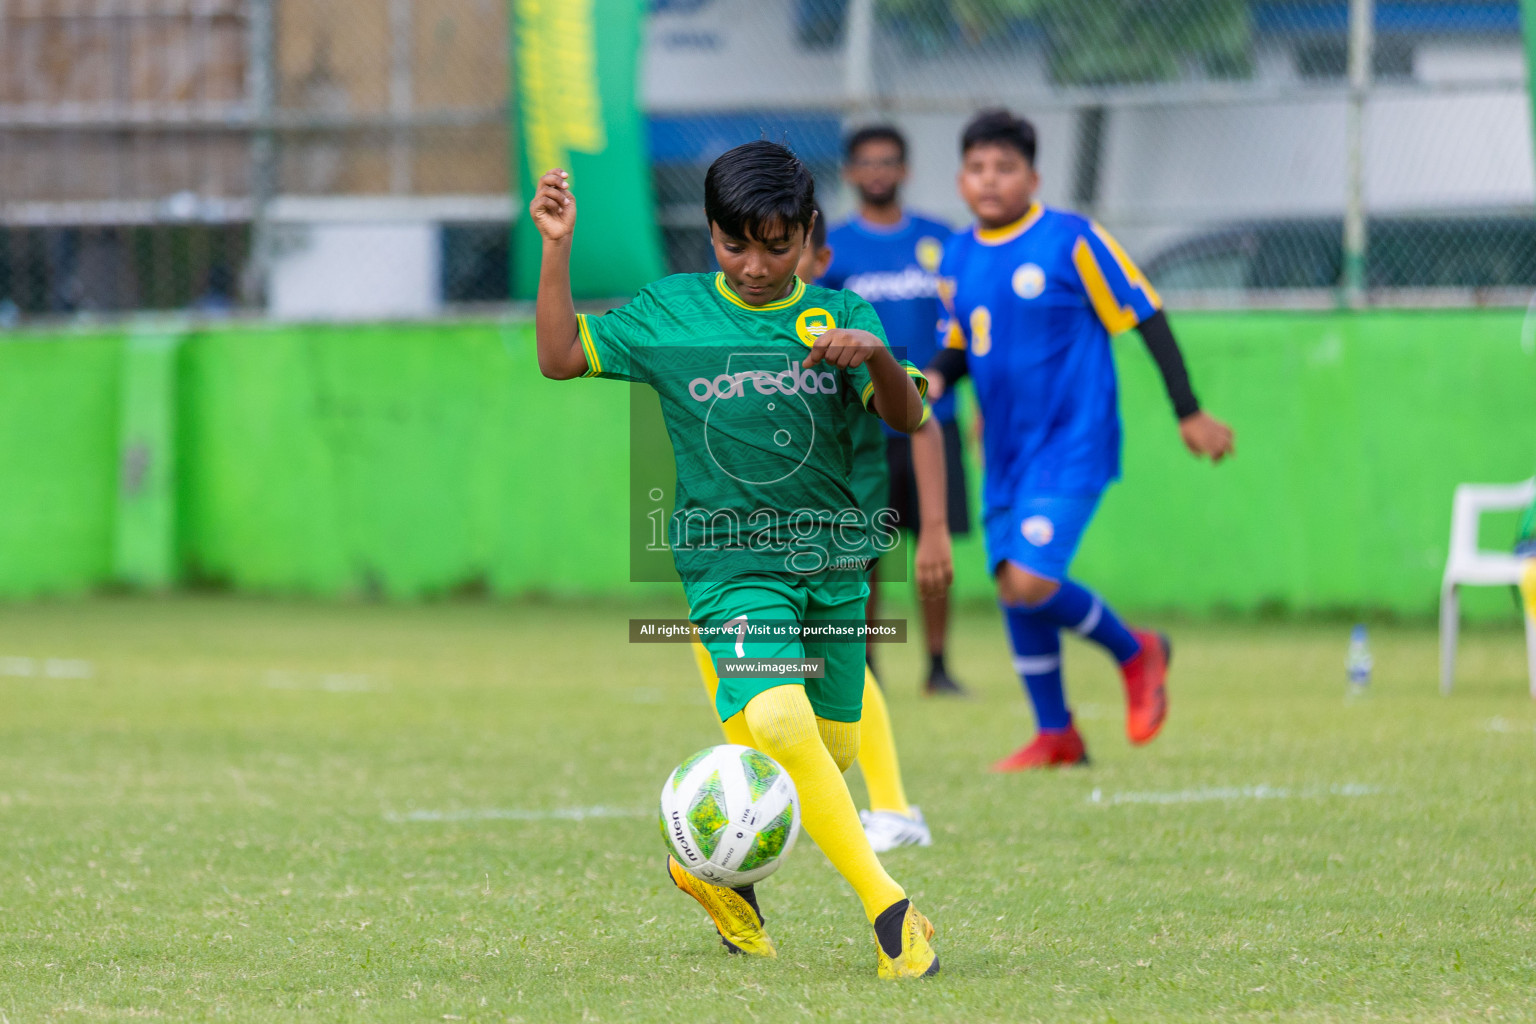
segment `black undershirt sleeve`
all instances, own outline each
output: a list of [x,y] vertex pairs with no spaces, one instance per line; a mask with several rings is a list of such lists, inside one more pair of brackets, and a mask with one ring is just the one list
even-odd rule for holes
[[[1182,355],[1163,311],[1159,311],[1138,326],[1138,331],[1157,365],[1177,417],[1182,419],[1199,411],[1200,405],[1192,389]],[[963,350],[946,348],[940,351],[928,366],[943,376],[947,387],[951,387],[967,374],[967,361]]]
[[1163,311],[1159,311],[1138,325],[1137,329],[1158,368],[1177,417],[1181,420],[1200,411],[1199,402],[1192,390],[1183,357]]
[[943,348],[930,363],[928,368],[935,370],[944,378],[946,391],[950,389],[962,378],[967,374],[967,364],[966,355],[963,350],[950,348]]

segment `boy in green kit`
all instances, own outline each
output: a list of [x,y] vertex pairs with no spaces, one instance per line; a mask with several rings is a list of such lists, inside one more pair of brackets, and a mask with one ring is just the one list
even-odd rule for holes
[[[568,267],[577,207],[564,171],[544,175],[529,210],[544,240],[536,319],[539,369],[551,379],[598,376],[645,383],[656,389],[676,460],[677,492],[669,539],[691,612],[721,676],[715,706],[721,721],[750,731],[755,746],[779,762],[797,785],[805,829],[857,893],[876,935],[877,973],[882,978],[920,977],[938,972],[932,926],[880,864],[866,837],[842,774],[858,753],[864,670],[863,642],[815,640],[784,632],[787,625],[863,623],[868,563],[878,554],[878,531],[871,529],[850,487],[852,448],[845,409],[855,401],[897,430],[912,432],[923,420],[922,374],[892,356],[873,308],[852,293],[809,286],[794,274],[815,219],[812,175],[790,151],[774,143],[754,142],[729,151],[712,164],[705,182],[705,209],[720,273],[670,276],[643,288],[633,301],[600,317],[578,316],[572,302]],[[703,882],[668,860],[672,881],[704,906],[729,950],[774,956],[752,887],[736,890]],[[778,674],[796,660],[812,664]]]

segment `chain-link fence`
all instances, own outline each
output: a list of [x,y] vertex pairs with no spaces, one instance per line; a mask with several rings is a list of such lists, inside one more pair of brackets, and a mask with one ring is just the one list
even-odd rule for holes
[[[1518,0],[650,0],[640,98],[648,116],[659,217],[673,270],[704,269],[711,259],[700,208],[704,168],[726,146],[763,136],[789,141],[813,168],[834,218],[851,210],[836,184],[843,132],[859,122],[892,120],[912,141],[909,205],[960,225],[968,218],[953,189],[959,127],[981,105],[1008,104],[1039,128],[1043,200],[1092,213],[1118,236],[1174,304],[1332,304],[1342,297],[1371,302],[1525,303],[1536,286],[1536,231],[1529,104]],[[218,315],[245,310],[287,316],[420,316],[508,297],[507,226],[520,205],[509,196],[507,10],[504,0],[0,0],[0,321],[171,309]]]
[[[874,120],[895,122],[912,141],[910,205],[960,224],[967,218],[953,188],[959,129],[976,108],[1002,103],[1029,117],[1039,130],[1043,201],[1089,212],[1116,233],[1174,304],[1327,305],[1341,300],[1404,303],[1526,303],[1536,285],[1536,236],[1530,120],[1518,2],[1293,0],[892,0],[660,0],[650,26],[647,96],[657,119],[657,183],[674,266],[697,269],[706,258],[697,212],[699,166],[723,144],[756,137],[787,138],[807,157],[829,197],[841,127]],[[845,194],[833,210],[849,212]]]
[[178,309],[216,316],[244,308],[288,315],[382,315],[430,312],[447,304],[507,298],[508,88],[506,8],[494,0],[0,0],[0,324],[27,318]]

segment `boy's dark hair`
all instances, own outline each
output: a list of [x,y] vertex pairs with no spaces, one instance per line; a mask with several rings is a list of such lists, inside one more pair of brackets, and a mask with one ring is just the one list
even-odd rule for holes
[[875,141],[884,141],[892,143],[897,147],[902,164],[906,162],[908,150],[907,142],[903,134],[892,124],[876,124],[859,128],[848,136],[845,143],[845,160],[851,164],[859,148],[867,143]]
[[736,147],[723,154],[712,163],[706,175],[704,204],[707,219],[734,238],[764,240],[763,232],[781,230],[787,233],[795,225],[809,229],[815,207],[814,180],[806,166],[785,146],[760,139]]
[[1015,148],[1032,166],[1035,160],[1037,140],[1035,128],[1029,121],[1004,108],[991,108],[979,112],[963,129],[960,148],[962,157],[972,148],[981,145],[1000,145]]
[[826,246],[828,232],[826,218],[818,203],[813,206],[816,217],[811,233],[810,241],[814,251],[818,251]]

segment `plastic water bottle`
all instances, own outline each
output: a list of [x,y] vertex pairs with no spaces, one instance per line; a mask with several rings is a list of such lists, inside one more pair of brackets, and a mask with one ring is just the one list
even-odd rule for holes
[[1373,665],[1373,660],[1369,649],[1366,626],[1358,624],[1352,629],[1346,661],[1348,681],[1348,696],[1354,698],[1363,697],[1368,693]]

